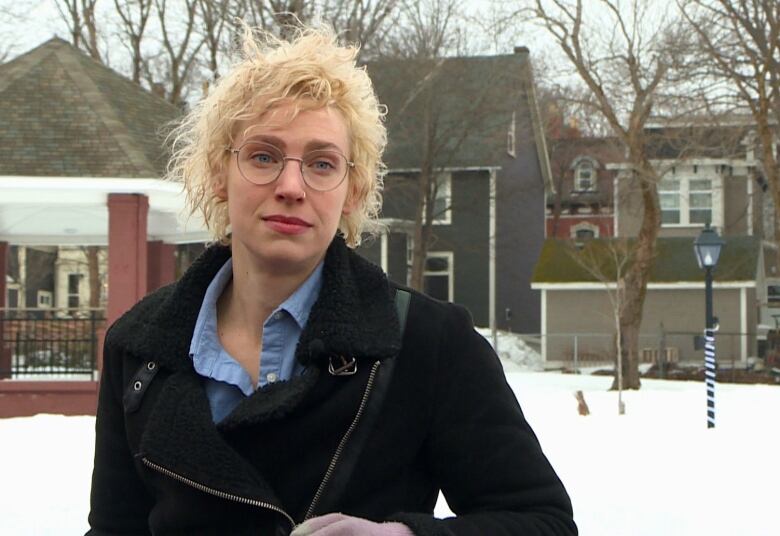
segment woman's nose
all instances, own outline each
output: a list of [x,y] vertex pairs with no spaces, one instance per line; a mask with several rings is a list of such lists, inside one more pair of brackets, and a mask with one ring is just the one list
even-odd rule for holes
[[305,182],[302,175],[301,165],[299,159],[289,158],[285,158],[282,170],[275,183],[275,194],[278,199],[285,200],[299,201],[305,199]]

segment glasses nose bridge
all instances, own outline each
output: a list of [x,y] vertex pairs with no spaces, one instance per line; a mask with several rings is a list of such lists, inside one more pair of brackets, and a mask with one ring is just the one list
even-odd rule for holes
[[304,172],[303,164],[304,160],[302,157],[295,157],[283,155],[281,157],[282,164],[279,168],[279,172],[273,182],[277,182],[284,173],[287,161],[291,160],[297,162],[301,181],[308,186]]

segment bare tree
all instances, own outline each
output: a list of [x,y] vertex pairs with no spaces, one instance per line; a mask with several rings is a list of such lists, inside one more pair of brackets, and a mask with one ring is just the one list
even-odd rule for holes
[[[184,101],[194,66],[205,40],[196,36],[194,31],[197,17],[197,10],[198,0],[181,0],[175,4],[175,11],[168,12],[169,4],[167,0],[153,0],[158,19],[162,49],[156,56],[146,59],[144,66],[149,83],[153,86],[161,81],[156,80],[155,73],[163,77],[163,81],[167,86],[166,97],[168,101],[177,106],[182,106]],[[156,62],[158,69],[153,69]]]
[[[747,109],[755,125],[757,136],[755,141],[760,153],[759,161],[773,201],[774,209],[773,220],[774,226],[772,240],[780,241],[780,164],[777,151],[778,126],[780,122],[780,3],[775,0],[677,0],[691,30],[698,38],[699,50],[707,57],[706,65],[711,68],[703,74],[712,78],[725,80],[729,83],[728,96],[743,109]],[[780,260],[780,247],[777,256]]]
[[203,39],[205,52],[207,56],[206,63],[211,74],[212,81],[216,81],[219,77],[219,68],[220,58],[226,48],[225,38],[230,28],[230,18],[236,13],[231,10],[231,6],[241,6],[241,4],[227,0],[197,0],[199,22],[198,26]]
[[403,0],[323,0],[317,10],[321,13],[322,19],[332,26],[346,42],[361,43],[360,59],[364,61],[375,58],[381,53],[384,43],[399,15],[399,9]]
[[[572,259],[592,277],[603,284],[611,305],[612,322],[615,329],[614,345],[616,357],[623,354],[623,338],[622,323],[623,311],[626,305],[625,275],[633,263],[633,257],[635,250],[627,238],[611,238],[607,240],[595,241],[588,241],[584,243],[572,243],[567,251]],[[616,359],[615,377],[618,393],[618,413],[622,415],[625,411],[625,405],[622,399],[624,369],[622,359]]]
[[409,285],[422,291],[426,257],[433,240],[433,227],[436,219],[452,207],[436,203],[442,183],[442,172],[449,162],[446,153],[454,154],[460,148],[471,130],[465,123],[471,118],[479,118],[480,95],[475,94],[472,99],[463,98],[459,105],[467,104],[470,108],[454,115],[445,103],[453,104],[453,92],[464,88],[443,88],[444,70],[457,68],[453,62],[447,62],[443,55],[455,44],[455,20],[458,5],[455,0],[432,0],[425,2],[405,2],[402,7],[404,24],[388,47],[391,57],[378,62],[373,66],[377,71],[394,69],[396,83],[385,87],[384,99],[396,100],[396,107],[390,106],[391,121],[396,128],[392,134],[397,140],[408,136],[419,141],[421,146],[417,148],[419,173],[414,177],[414,186],[407,180],[405,186],[415,206],[413,216],[412,249]]
[[153,0],[114,0],[116,12],[121,21],[121,28],[120,32],[129,42],[124,44],[129,50],[131,58],[131,79],[140,85],[143,70],[144,58],[142,51],[142,44],[153,5]]
[[98,0],[57,0],[56,6],[62,18],[68,25],[72,44],[76,47],[84,50],[94,59],[102,63],[102,59],[98,43],[98,28],[95,13],[95,7]]
[[[651,163],[648,153],[649,142],[646,127],[655,107],[663,100],[677,59],[675,45],[679,30],[675,18],[652,11],[652,1],[636,0],[627,8],[616,0],[599,0],[599,17],[584,17],[583,0],[535,0],[532,9],[534,19],[540,22],[554,40],[593,98],[594,110],[603,116],[626,150],[627,170],[629,178],[641,191],[641,223],[637,239],[632,244],[631,263],[621,277],[624,290],[623,306],[620,312],[620,327],[624,343],[620,356],[625,388],[638,389],[640,385],[638,366],[639,331],[651,263],[655,255],[655,246],[661,220],[657,185],[660,175]],[[615,381],[613,388],[621,387]]]

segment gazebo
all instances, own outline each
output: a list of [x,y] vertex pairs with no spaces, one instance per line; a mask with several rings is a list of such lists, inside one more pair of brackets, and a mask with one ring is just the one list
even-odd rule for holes
[[[200,219],[186,215],[181,185],[161,180],[167,161],[165,127],[182,113],[179,109],[94,60],[59,38],[54,38],[0,67],[0,269],[0,371],[10,364],[11,345],[3,337],[3,315],[5,307],[7,258],[10,245],[29,246],[108,246],[107,326],[146,294],[148,290],[174,280],[174,244],[207,241],[208,236]],[[0,380],[0,417],[45,412],[70,413],[93,413],[97,381],[81,382]]]

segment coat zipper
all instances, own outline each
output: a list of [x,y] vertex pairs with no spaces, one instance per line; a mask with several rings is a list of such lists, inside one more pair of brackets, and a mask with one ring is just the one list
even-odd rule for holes
[[240,503],[270,510],[281,514],[291,523],[293,531],[297,525],[291,516],[286,512],[277,506],[261,501],[232,494],[214,489],[177,474],[170,470],[155,463],[144,457],[141,461],[149,467],[165,475],[189,486],[195,489],[217,497],[223,499],[234,501]]
[[306,513],[304,521],[310,519],[313,515],[314,510],[322,495],[327,484],[333,473],[345,446],[357,425],[362,415],[375,379],[376,373],[381,363],[380,361],[376,361],[372,367],[359,407],[351,424],[343,436],[336,449],[324,476]]
[[[339,443],[309,508],[305,516],[304,521],[312,517],[314,510],[322,495],[333,473],[345,446],[357,425],[363,413],[375,379],[376,373],[381,363],[377,360],[372,367],[359,407],[352,422]],[[289,514],[277,506],[261,501],[217,490],[182,476],[143,457],[142,462],[149,467],[165,475],[202,492],[210,494],[219,498],[267,509],[283,515],[291,523],[293,530],[298,526]]]

